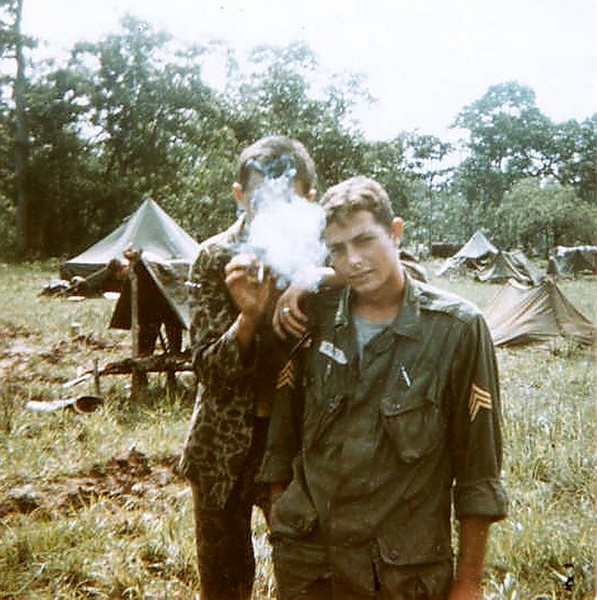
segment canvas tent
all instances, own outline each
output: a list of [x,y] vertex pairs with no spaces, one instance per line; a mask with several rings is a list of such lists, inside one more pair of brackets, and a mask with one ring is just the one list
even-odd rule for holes
[[572,276],[582,273],[597,273],[597,246],[590,246],[589,245],[572,247],[556,246],[549,259],[547,273],[556,276]]
[[563,338],[571,339],[583,344],[591,344],[594,336],[593,324],[575,308],[552,279],[546,276],[537,286],[528,286],[510,279],[483,311],[495,345],[523,345],[531,343],[540,343],[545,344]]
[[499,251],[487,265],[483,267],[476,273],[475,278],[481,282],[502,283],[510,279],[514,279],[522,283],[536,285],[541,282],[542,277],[538,270],[535,268],[522,251],[516,250],[511,252],[503,251]]
[[446,259],[446,260],[437,272],[440,276],[450,271],[457,270],[462,267],[470,267],[477,268],[481,266],[485,260],[498,254],[498,250],[487,238],[482,231],[477,231],[471,237],[454,255]]
[[129,245],[136,249],[142,249],[145,258],[162,262],[178,260],[192,261],[198,252],[198,243],[188,234],[153,200],[147,198],[139,208],[111,233],[83,252],[65,262],[60,268],[60,276],[64,279],[71,279],[74,275],[88,276],[104,267],[114,258],[121,259],[125,250]]
[[[125,250],[129,247],[142,253],[136,269],[140,280],[139,301],[142,314],[155,316],[159,312],[163,314],[165,322],[177,322],[184,328],[188,328],[189,320],[185,284],[190,266],[198,254],[199,244],[176,223],[155,201],[148,199],[143,202],[139,208],[114,231],[81,254],[65,262],[60,269],[61,277],[69,279],[76,275],[87,276],[106,267],[112,259],[123,259]],[[130,293],[126,285],[116,306],[110,327],[129,329],[131,320]]]

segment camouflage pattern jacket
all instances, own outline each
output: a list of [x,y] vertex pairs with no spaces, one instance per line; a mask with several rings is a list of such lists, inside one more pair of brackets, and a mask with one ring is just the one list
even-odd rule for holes
[[183,450],[180,466],[183,475],[197,485],[206,507],[223,508],[245,464],[252,440],[256,403],[272,402],[280,348],[269,326],[262,326],[256,336],[252,349],[243,361],[232,327],[239,312],[225,284],[225,266],[237,251],[246,229],[242,217],[227,230],[203,242],[196,260],[191,269],[189,287],[191,323],[190,332],[194,366],[199,382],[197,397],[188,435]]

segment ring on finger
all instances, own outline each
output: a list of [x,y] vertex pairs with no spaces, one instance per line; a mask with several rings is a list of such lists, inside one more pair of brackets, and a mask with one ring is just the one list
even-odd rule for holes
[[284,306],[281,311],[283,313],[281,314],[288,315],[290,312],[290,307],[288,306]]

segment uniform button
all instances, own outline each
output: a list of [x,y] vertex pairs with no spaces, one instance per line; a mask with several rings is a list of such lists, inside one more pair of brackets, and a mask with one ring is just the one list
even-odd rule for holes
[[399,556],[399,552],[393,549],[389,551],[389,558],[393,561],[394,561],[398,560]]
[[329,398],[327,403],[330,411],[334,411],[340,404],[343,398],[344,397],[340,395],[336,395],[331,398]]

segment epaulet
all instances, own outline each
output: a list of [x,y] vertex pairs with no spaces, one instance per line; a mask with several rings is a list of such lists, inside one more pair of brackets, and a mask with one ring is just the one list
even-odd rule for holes
[[480,313],[479,308],[471,302],[455,294],[440,289],[428,284],[416,281],[415,285],[417,298],[422,311],[425,310],[447,314],[459,320],[468,322],[477,317]]

